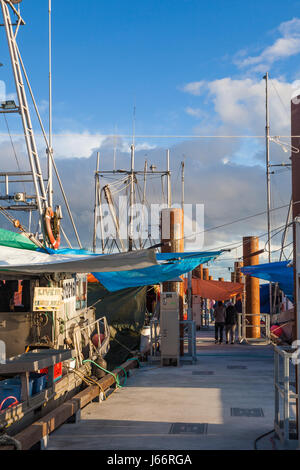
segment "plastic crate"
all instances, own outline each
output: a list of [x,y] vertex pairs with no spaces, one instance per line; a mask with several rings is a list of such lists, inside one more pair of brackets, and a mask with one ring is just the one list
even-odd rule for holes
[[[61,362],[57,364],[55,364],[53,370],[53,381],[55,382],[59,381],[62,377],[62,364]],[[40,374],[46,374],[47,376],[47,381],[48,379],[48,368],[46,368],[40,370]]]
[[[13,399],[8,399],[8,397],[14,397],[20,404],[21,400],[21,377],[16,377],[16,378],[4,380],[5,381],[0,382],[0,407],[2,403],[2,406],[0,412],[12,406],[15,400]],[[32,396],[33,392],[33,388],[34,380],[31,378],[29,378],[29,396]]]
[[32,395],[35,395],[42,392],[46,387],[47,383],[47,376],[44,374],[30,374],[30,378],[33,380]]

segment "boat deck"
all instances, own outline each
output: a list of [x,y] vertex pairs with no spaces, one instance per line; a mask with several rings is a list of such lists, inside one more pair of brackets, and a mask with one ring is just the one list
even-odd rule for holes
[[[255,438],[273,429],[274,413],[273,356],[272,346],[254,346],[245,344],[225,345],[215,345],[213,327],[197,333],[197,364],[185,364],[180,367],[161,367],[157,364],[144,363],[140,369],[133,371],[125,387],[112,394],[106,402],[92,403],[81,411],[81,421],[76,424],[65,424],[50,436],[48,450],[220,450],[253,450]],[[275,447],[270,435],[258,442],[258,449],[271,449]]]

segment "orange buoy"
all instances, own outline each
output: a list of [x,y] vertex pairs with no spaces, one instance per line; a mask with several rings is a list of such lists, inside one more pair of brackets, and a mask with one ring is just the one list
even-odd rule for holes
[[61,240],[60,235],[60,221],[56,213],[54,213],[51,207],[48,207],[45,212],[45,221],[46,233],[50,243],[55,250],[59,248]]

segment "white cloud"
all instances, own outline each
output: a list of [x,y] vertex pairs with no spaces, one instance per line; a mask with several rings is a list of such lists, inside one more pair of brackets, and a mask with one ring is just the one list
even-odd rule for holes
[[192,82],[187,84],[182,87],[182,91],[198,96],[201,95],[204,90],[206,83],[205,81],[198,81],[196,82]]
[[[141,151],[147,151],[152,150],[156,148],[156,145],[152,145],[147,143],[148,142],[144,142],[142,143],[137,143],[135,146],[135,150],[136,152]],[[122,142],[118,149],[119,150],[122,152],[126,153],[130,153],[131,151],[131,144],[127,142]]]
[[[213,103],[214,109],[218,122],[218,126],[215,126],[215,133],[220,135],[220,133],[229,135],[238,134],[256,135],[263,136],[265,131],[265,81],[250,78],[242,79],[233,79],[229,77],[212,81],[206,83],[206,95]],[[289,83],[282,80],[273,79],[270,85],[270,110],[271,130],[274,135],[290,135],[290,101],[295,92],[295,88],[300,85],[296,83]],[[188,110],[190,114],[198,114],[196,109],[191,107]],[[184,89],[189,90],[188,83]],[[192,91],[185,91],[194,95]]]
[[194,117],[199,118],[203,116],[203,111],[201,109],[197,108],[187,107],[186,109],[185,107],[185,112],[189,115]]
[[300,18],[295,18],[289,21],[283,22],[278,28],[278,30],[281,35],[272,45],[267,47],[257,56],[251,56],[235,61],[239,67],[246,67],[258,72],[263,72],[271,66],[274,62],[296,55],[300,52]]
[[67,131],[57,134],[55,134],[53,138],[53,144],[55,156],[57,158],[86,158],[90,157],[94,149],[100,148],[102,144],[105,140],[105,137],[100,134],[93,134],[89,132],[77,133]]
[[38,108],[40,113],[44,113],[44,112],[48,111],[49,107],[49,101],[44,99],[39,103]]

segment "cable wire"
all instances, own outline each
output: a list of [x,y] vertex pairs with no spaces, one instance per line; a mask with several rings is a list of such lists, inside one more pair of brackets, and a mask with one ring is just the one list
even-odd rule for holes
[[[183,237],[177,240],[182,240],[190,238],[200,234],[206,233],[212,231],[235,224],[241,222],[263,215],[264,215],[269,211],[264,211],[262,212],[245,217],[217,226],[198,232],[196,232],[190,235]],[[289,206],[289,204],[288,204],[272,209],[271,208],[270,212],[272,212],[285,208]],[[298,201],[292,204],[295,204],[293,205],[300,204],[300,201]]]

